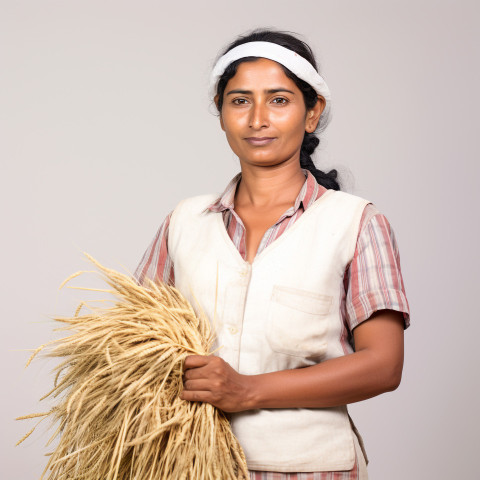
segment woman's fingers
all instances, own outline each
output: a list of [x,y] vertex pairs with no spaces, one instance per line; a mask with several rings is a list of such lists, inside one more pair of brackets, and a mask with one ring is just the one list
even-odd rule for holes
[[183,400],[189,401],[206,402],[213,404],[215,404],[214,403],[211,392],[205,391],[193,391],[183,390],[181,394],[180,393],[180,398]]
[[197,355],[190,355],[185,358],[184,363],[184,371],[191,368],[196,368],[204,366],[208,364],[211,357],[207,356]]
[[199,379],[197,380],[186,380],[184,383],[184,389],[190,391],[211,391],[213,386],[211,381],[207,379]]
[[208,370],[203,367],[199,367],[195,368],[191,368],[184,371],[183,378],[185,380],[198,379],[202,378],[206,378]]
[[203,356],[194,355],[186,357],[184,364],[184,372],[183,376],[184,388],[179,398],[190,401],[207,402],[225,411],[230,412],[240,411],[248,409],[248,394],[251,389],[249,387],[249,377],[238,373],[226,362],[218,356]]

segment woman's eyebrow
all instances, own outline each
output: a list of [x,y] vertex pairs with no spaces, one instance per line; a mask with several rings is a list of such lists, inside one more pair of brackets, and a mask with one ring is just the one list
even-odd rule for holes
[[[285,88],[277,88],[273,89],[270,89],[264,90],[264,93],[270,94],[274,93],[283,92],[287,92],[292,94],[296,94],[294,92]],[[234,89],[226,93],[226,95],[235,94],[252,94],[253,92],[249,90],[238,89]]]

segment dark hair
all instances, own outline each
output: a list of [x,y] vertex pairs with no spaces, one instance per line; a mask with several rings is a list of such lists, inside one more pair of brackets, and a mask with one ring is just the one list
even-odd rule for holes
[[[315,133],[305,132],[300,153],[300,167],[310,170],[318,183],[328,189],[341,190],[337,177],[338,173],[336,169],[332,169],[327,173],[317,169],[311,157],[320,140],[316,134],[324,130],[330,121],[330,111],[328,105],[321,114]],[[238,37],[222,52],[220,57],[237,46],[252,41],[267,41],[280,45],[293,51],[304,58],[312,64],[318,72],[317,64],[311,49],[306,43],[287,32],[263,28],[254,30]],[[216,92],[219,96],[217,110],[221,113],[223,102],[223,96],[227,83],[236,73],[238,65],[243,62],[254,61],[260,58],[252,56],[239,59],[229,64],[219,79]],[[283,65],[281,65],[286,75],[293,80],[302,93],[307,110],[313,108],[318,100],[316,91],[307,83],[299,78]]]

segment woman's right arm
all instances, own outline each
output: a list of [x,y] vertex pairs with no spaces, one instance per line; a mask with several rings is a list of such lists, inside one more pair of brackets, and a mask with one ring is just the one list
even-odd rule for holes
[[168,235],[170,222],[173,210],[167,216],[157,231],[153,239],[143,255],[141,260],[136,269],[133,276],[140,285],[144,285],[146,278],[158,282],[163,282],[174,286],[174,265],[168,251]]

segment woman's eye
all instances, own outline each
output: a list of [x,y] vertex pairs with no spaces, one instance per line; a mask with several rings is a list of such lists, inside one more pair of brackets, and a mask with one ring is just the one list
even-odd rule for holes
[[[288,103],[288,99],[282,97],[278,97],[273,99],[273,103],[281,105]],[[243,98],[237,98],[232,100],[232,103],[236,105],[244,105],[247,103],[247,99]]]

